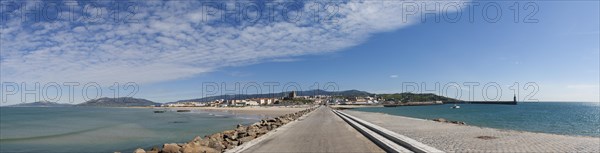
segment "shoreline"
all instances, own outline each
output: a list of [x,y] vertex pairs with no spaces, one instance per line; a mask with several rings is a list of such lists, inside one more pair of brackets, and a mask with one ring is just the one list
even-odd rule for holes
[[[466,126],[481,128],[486,129],[491,129],[500,131],[513,132],[522,132],[540,134],[546,134],[560,136],[580,137],[585,138],[595,138],[600,139],[600,136],[579,135],[570,135],[564,134],[548,133],[531,131],[519,130],[490,127],[477,125],[465,124],[460,124],[454,123],[453,124],[454,120],[439,121],[436,120],[440,119],[444,119],[445,118],[427,119],[419,118],[407,116],[399,115],[395,115],[386,113],[376,112],[364,112],[367,113],[375,113],[383,115],[387,115],[401,117],[413,120],[417,120],[424,121],[434,122],[453,125],[451,124]],[[352,111],[359,112],[363,112],[365,111],[349,110]],[[461,121],[455,121],[458,122],[463,122]],[[600,141],[599,144],[600,146]]]
[[[287,124],[295,121],[301,117],[310,113],[318,107],[312,106],[313,107],[307,105],[306,107],[295,107],[292,109],[277,110],[277,112],[270,112],[255,110],[258,108],[234,108],[236,109],[226,108],[218,109],[216,110],[238,111],[242,109],[246,111],[240,111],[247,114],[243,115],[254,115],[246,113],[272,113],[269,115],[274,115],[276,113],[282,113],[290,111],[295,112],[287,113],[275,117],[270,116],[266,119],[263,119],[250,125],[243,125],[239,124],[233,129],[223,131],[203,136],[196,136],[193,140],[183,143],[165,143],[160,147],[153,147],[147,151],[141,148],[135,149],[133,153],[163,153],[196,152],[219,153],[236,148],[241,145],[251,142],[256,139]],[[199,109],[195,107],[173,107],[175,109],[188,108],[186,109],[194,108]],[[257,109],[274,109],[269,107],[259,108]],[[300,111],[294,111],[296,109]]]
[[[371,113],[385,115],[401,117],[412,120],[428,121],[433,122],[449,124],[454,124],[458,125],[474,127],[492,129],[501,131],[518,132],[536,133],[539,134],[547,134],[561,136],[583,137],[586,138],[596,138],[600,139],[600,135],[596,136],[584,135],[580,135],[572,134],[574,135],[564,134],[550,133],[535,131],[530,131],[514,129],[498,128],[479,125],[474,125],[467,123],[469,122],[464,122],[460,120],[449,120],[445,118],[434,118],[430,119],[420,118],[408,116],[401,115],[397,115],[386,113],[380,112],[376,112],[360,111],[352,109],[344,109],[343,111],[347,110],[351,111],[367,113]],[[439,119],[443,119],[446,121],[439,121]],[[600,146],[600,141],[599,144]]]
[[246,115],[259,116],[264,118],[281,116],[287,114],[294,113],[311,107],[307,105],[305,106],[288,107],[282,106],[257,106],[235,107],[128,107],[126,108],[145,109],[155,110],[158,109],[163,109],[172,111],[183,110],[196,110],[208,112],[227,113],[233,115]]
[[382,105],[376,104],[378,105],[330,105],[329,107],[333,108],[334,109],[342,110],[349,109],[363,108],[376,107],[385,107]]
[[423,143],[447,152],[600,152],[600,137],[573,135],[565,135],[524,131],[501,129],[470,125],[462,125],[411,117],[372,112],[366,112],[351,110],[342,110],[347,113],[400,134],[411,138]]

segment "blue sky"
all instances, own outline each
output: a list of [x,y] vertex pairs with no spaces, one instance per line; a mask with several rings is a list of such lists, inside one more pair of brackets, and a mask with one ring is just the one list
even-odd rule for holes
[[[467,9],[447,10],[448,14],[464,13],[458,22],[441,21],[436,23],[433,15],[427,15],[424,23],[418,15],[406,19],[410,22],[402,22],[401,4],[393,2],[347,1],[339,3],[338,22],[333,24],[312,23],[303,19],[293,24],[277,21],[263,21],[266,25],[249,25],[243,22],[232,25],[215,21],[200,23],[196,22],[205,14],[198,12],[198,4],[192,5],[185,2],[153,4],[137,2],[141,6],[139,23],[97,24],[77,22],[63,22],[27,24],[10,19],[2,24],[1,54],[2,82],[41,82],[42,86],[48,82],[81,82],[82,86],[89,82],[96,82],[103,87],[103,96],[112,96],[109,87],[114,82],[136,82],[140,89],[134,96],[162,102],[201,97],[207,94],[202,87],[205,82],[225,83],[230,90],[236,81],[242,86],[254,82],[260,84],[272,82],[281,83],[275,91],[280,92],[285,84],[298,83],[304,90],[313,89],[316,82],[321,87],[333,81],[341,90],[355,89],[378,93],[396,93],[406,91],[403,86],[412,82],[426,85],[432,92],[466,100],[483,100],[496,97],[494,88],[487,90],[488,96],[483,96],[483,86],[490,83],[499,85],[502,90],[500,100],[512,99],[513,91],[508,88],[518,81],[520,100],[559,101],[599,101],[599,74],[600,64],[599,1],[561,1],[537,2],[529,9],[524,9],[525,2],[520,2],[520,22],[516,23],[510,8],[515,2],[497,2],[503,12],[500,20],[494,23],[484,20],[481,8],[475,10],[474,22],[468,22]],[[454,89],[444,94],[442,88],[434,88],[436,81],[442,86],[455,83],[461,86],[459,95]],[[522,23],[523,18],[535,7],[539,9],[533,17],[538,23]],[[20,95],[7,95],[5,90],[3,96],[13,103],[23,99]],[[524,88],[528,82],[534,82],[537,90],[533,96],[528,96],[534,88]],[[464,83],[478,82],[479,86],[470,91]],[[493,1],[473,1],[483,6]],[[433,1],[443,5],[454,1]],[[82,101],[83,97],[75,96],[75,102]],[[262,92],[269,92],[263,85]],[[245,92],[239,87],[237,92]]]

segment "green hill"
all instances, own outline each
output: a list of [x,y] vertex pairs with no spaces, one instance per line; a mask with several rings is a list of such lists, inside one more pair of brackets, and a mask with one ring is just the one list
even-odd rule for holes
[[396,93],[394,94],[379,94],[376,96],[381,97],[387,101],[406,102],[417,102],[436,101],[451,102],[462,101],[455,99],[437,95],[430,93],[425,93],[421,94],[415,93]]

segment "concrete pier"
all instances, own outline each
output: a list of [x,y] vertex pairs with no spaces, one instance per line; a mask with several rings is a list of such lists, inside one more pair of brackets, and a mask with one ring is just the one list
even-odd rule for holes
[[443,123],[427,120],[376,113],[362,112],[349,110],[335,111],[327,107],[320,107],[312,112],[271,132],[248,143],[228,152],[232,153],[243,152],[416,152],[420,153],[425,152],[598,152],[600,148],[600,138],[595,137],[573,136],[496,129],[481,127]]
[[377,145],[368,139],[332,112],[330,108],[325,107],[321,107],[309,114],[305,118],[298,121],[277,129],[277,134],[272,135],[257,143],[240,152],[384,152],[384,150],[380,149]]

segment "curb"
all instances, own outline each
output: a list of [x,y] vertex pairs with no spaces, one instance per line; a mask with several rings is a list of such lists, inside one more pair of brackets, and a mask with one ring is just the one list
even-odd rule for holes
[[[239,153],[243,152],[248,149],[255,145],[259,144],[269,138],[271,138],[277,134],[281,129],[285,129],[288,128],[294,124],[306,118],[306,117],[314,112],[314,110],[310,112],[289,123],[277,128],[272,131],[267,132],[266,134],[259,137],[241,145],[225,151],[225,153]],[[314,107],[317,109],[318,109],[318,107]]]
[[375,143],[377,145],[383,149],[385,151],[389,153],[391,152],[396,153],[411,153],[414,151],[409,150],[386,138],[362,125],[347,117],[343,115],[339,114],[339,112],[335,111],[332,112],[337,115],[345,121],[351,126],[353,127],[359,132]]
[[371,130],[392,141],[412,151],[419,153],[427,153],[432,152],[441,153],[444,152],[435,148],[424,144],[408,137],[404,136],[374,124],[368,122],[363,120],[347,114],[343,112],[333,110],[333,111],[338,113],[353,120]]

